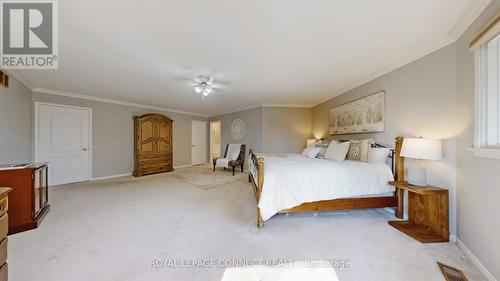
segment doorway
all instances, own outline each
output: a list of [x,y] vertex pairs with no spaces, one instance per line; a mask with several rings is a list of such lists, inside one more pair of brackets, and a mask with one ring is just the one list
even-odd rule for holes
[[92,112],[92,108],[87,108],[35,102],[35,162],[48,162],[48,174],[49,185],[56,185],[86,181],[90,180],[91,174],[91,135],[92,129],[91,124]]
[[214,121],[210,122],[210,155],[211,159],[217,158],[221,157],[221,124],[220,120],[218,121]]
[[194,165],[204,164],[207,163],[207,151],[206,147],[207,141],[207,126],[206,121],[192,120],[192,135],[191,139],[192,143],[191,150],[191,164]]

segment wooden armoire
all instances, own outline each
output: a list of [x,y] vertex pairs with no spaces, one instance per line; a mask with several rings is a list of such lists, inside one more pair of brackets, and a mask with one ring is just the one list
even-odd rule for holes
[[144,115],[134,117],[134,141],[135,145],[134,152],[134,176],[139,177],[145,175],[173,171],[172,134],[172,124],[173,120],[160,114],[146,114]]

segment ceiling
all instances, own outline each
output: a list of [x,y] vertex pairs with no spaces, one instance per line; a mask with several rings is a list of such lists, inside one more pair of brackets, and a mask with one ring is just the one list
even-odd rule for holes
[[[240,110],[262,104],[312,106],[381,75],[455,41],[491,0],[426,0],[412,1],[390,0],[310,0],[259,0],[253,1],[231,0],[196,1],[192,0],[149,0],[145,1],[127,0],[59,0],[59,70],[16,70],[15,75],[33,89],[47,92],[70,93],[173,109],[209,116]],[[204,101],[183,78],[195,77],[200,74],[214,75],[215,81],[224,81],[224,87]]]

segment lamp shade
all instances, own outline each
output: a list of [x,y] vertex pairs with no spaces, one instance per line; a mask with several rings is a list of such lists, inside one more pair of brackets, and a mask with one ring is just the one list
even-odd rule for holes
[[315,139],[308,139],[306,143],[306,146],[309,146],[313,144],[318,140]]
[[428,160],[442,160],[442,144],[440,140],[419,138],[404,138],[404,139],[400,155],[403,157],[410,158]]

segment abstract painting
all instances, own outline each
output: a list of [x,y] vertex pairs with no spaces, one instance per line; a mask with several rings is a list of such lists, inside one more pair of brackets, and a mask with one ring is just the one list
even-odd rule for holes
[[381,91],[376,93],[348,103],[332,108],[329,113],[330,123],[329,134],[335,135],[344,134],[379,132],[385,131],[386,116],[385,99],[385,91]]

